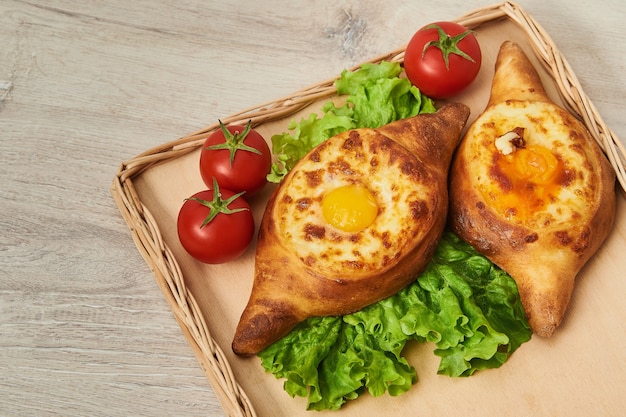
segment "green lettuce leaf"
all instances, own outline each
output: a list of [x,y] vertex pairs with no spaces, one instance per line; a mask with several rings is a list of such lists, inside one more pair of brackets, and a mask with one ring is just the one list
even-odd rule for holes
[[446,232],[439,243],[434,256],[423,273],[411,284],[395,295],[371,305],[358,312],[340,317],[311,318],[300,324],[285,337],[270,346],[259,354],[264,369],[285,381],[284,388],[289,395],[308,398],[307,410],[335,410],[367,391],[373,396],[403,394],[418,380],[415,371],[402,354],[406,344],[412,341],[434,343],[434,354],[441,358],[438,373],[454,377],[470,376],[477,371],[501,366],[519,346],[531,338],[531,332],[523,310],[516,285],[512,278],[451,232]]
[[297,122],[293,119],[288,126],[288,131],[272,136],[272,152],[277,157],[268,176],[269,181],[278,183],[301,158],[313,148],[334,135],[350,129],[366,127],[375,128],[403,118],[411,117],[420,113],[431,113],[436,111],[433,101],[422,94],[408,79],[399,77],[401,70],[400,64],[383,61],[377,64],[365,63],[356,71],[344,70],[335,84],[339,96],[347,96],[345,104],[337,108],[331,100],[322,106],[322,116],[313,113]]

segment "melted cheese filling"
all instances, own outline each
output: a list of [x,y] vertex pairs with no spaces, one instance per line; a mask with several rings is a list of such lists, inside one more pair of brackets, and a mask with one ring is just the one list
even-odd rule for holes
[[[587,138],[581,133],[577,124],[561,109],[549,103],[518,101],[512,100],[488,108],[468,133],[471,158],[468,162],[468,169],[487,206],[497,214],[510,221],[530,227],[542,227],[546,225],[571,221],[586,210],[586,202],[594,199],[594,171],[587,156]],[[507,152],[495,142],[515,129],[524,131],[524,144]]]
[[306,266],[323,274],[345,274],[345,279],[390,268],[411,248],[411,244],[429,231],[437,201],[433,195],[433,178],[422,162],[405,148],[379,134],[368,134],[361,137],[355,136],[329,139],[297,164],[278,191],[274,209],[277,233],[283,245],[293,251]]

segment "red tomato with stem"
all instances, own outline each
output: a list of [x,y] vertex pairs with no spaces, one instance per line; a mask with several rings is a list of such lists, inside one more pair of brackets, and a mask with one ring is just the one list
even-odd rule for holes
[[426,95],[432,98],[442,99],[451,97],[459,93],[472,83],[478,74],[482,61],[481,50],[474,32],[454,22],[437,22],[420,28],[410,40],[405,51],[404,66],[408,79]]
[[177,229],[180,242],[186,251],[194,258],[205,263],[214,264],[227,262],[235,259],[243,254],[251,242],[253,237],[255,228],[253,215],[250,206],[242,197],[243,192],[238,194],[226,189],[221,189],[215,180],[211,190],[205,190],[197,193],[185,200],[179,212],[177,223]]
[[236,125],[226,126],[220,121],[220,129],[214,132],[206,139],[200,155],[200,171],[203,181],[211,189],[214,177],[221,187],[236,192],[244,191],[249,195],[259,191],[267,182],[266,178],[271,168],[271,153],[268,145],[264,138],[256,131],[252,129],[250,120],[245,127]]

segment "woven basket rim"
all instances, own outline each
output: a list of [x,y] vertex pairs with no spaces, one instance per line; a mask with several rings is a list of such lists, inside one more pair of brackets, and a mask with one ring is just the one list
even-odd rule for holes
[[[208,135],[219,128],[219,123],[214,123],[188,135],[148,150],[121,164],[111,186],[112,196],[131,232],[132,237],[141,255],[151,268],[156,280],[201,364],[207,378],[227,415],[242,417],[257,417],[256,412],[247,395],[236,380],[227,357],[211,336],[194,296],[187,289],[179,266],[174,256],[163,240],[157,224],[148,209],[141,203],[132,180],[154,165],[182,156],[197,149],[204,141]],[[471,11],[453,20],[469,28],[475,28],[484,23],[505,18],[509,19],[525,32],[536,56],[554,79],[566,107],[582,120],[613,166],[622,191],[626,191],[626,150],[613,131],[608,128],[583,90],[576,76],[545,30],[517,4],[512,2],[503,2]],[[288,96],[248,108],[221,119],[224,124],[241,124],[251,120],[253,128],[268,121],[278,120],[300,111],[315,101],[334,95],[336,91],[333,78],[302,89]],[[403,62],[406,45],[356,66],[352,70],[356,69],[365,63],[376,63],[382,61]]]

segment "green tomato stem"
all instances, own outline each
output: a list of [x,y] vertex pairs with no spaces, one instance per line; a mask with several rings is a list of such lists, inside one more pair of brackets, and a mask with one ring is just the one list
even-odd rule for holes
[[435,24],[427,25],[425,29],[436,29],[440,38],[436,41],[431,41],[426,44],[425,45],[422,52],[422,58],[424,57],[428,48],[435,47],[441,51],[447,70],[449,70],[449,55],[454,54],[458,55],[472,62],[476,62],[473,58],[460,49],[459,50],[458,44],[461,40],[475,31],[468,30],[453,37],[449,36],[439,25]]
[[236,152],[240,150],[251,152],[261,155],[261,152],[256,148],[246,145],[244,141],[251,129],[251,120],[249,120],[243,132],[236,131],[233,135],[221,120],[218,120],[220,125],[221,130],[225,139],[225,142],[207,147],[206,150],[214,150],[227,149],[230,153],[230,165],[232,168]]
[[201,228],[210,223],[220,213],[228,215],[247,210],[249,208],[241,208],[233,209],[227,208],[231,203],[245,193],[245,191],[234,195],[223,201],[216,178],[213,178],[213,197],[212,201],[205,200],[193,197],[186,199],[198,202],[209,209],[209,213],[204,220],[200,227]]

